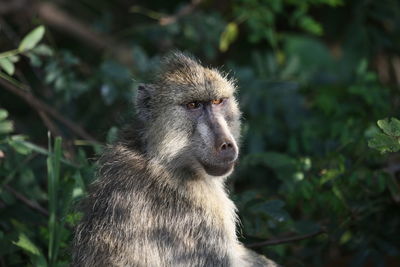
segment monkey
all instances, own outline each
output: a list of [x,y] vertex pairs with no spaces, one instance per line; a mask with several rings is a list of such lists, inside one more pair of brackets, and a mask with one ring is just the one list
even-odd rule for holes
[[236,267],[257,266],[277,266],[274,262],[246,248],[238,240],[236,233],[237,217],[235,204],[229,199],[225,184],[227,178],[233,171],[239,151],[241,113],[235,96],[236,86],[234,81],[216,69],[205,67],[193,56],[180,52],[175,52],[163,58],[161,66],[152,83],[139,85],[135,103],[137,116],[122,133],[118,141],[107,147],[99,160],[97,179],[91,186],[83,207],[83,217],[76,229],[72,249],[72,266],[124,266],[151,267],[232,266]]

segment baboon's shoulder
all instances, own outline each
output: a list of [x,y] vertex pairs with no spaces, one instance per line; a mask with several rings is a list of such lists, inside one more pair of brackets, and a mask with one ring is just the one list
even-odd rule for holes
[[103,176],[109,176],[113,171],[112,175],[116,172],[119,175],[131,175],[143,172],[147,165],[147,161],[144,155],[140,151],[122,144],[116,144],[114,145],[108,145],[100,157],[98,161],[98,175],[102,177]]

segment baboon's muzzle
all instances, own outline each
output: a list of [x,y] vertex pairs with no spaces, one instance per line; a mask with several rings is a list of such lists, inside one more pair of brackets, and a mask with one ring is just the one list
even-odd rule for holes
[[209,160],[200,161],[208,175],[209,174],[215,176],[221,176],[227,173],[232,170],[234,164],[238,157],[238,149],[237,145],[223,116],[214,111],[209,107],[205,113],[205,123],[207,124],[209,131],[207,140],[211,141],[207,145],[210,151],[209,156]]

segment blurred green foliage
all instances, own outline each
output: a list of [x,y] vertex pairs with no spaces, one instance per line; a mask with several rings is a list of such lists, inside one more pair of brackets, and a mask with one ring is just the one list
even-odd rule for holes
[[[73,228],[82,215],[74,208],[94,178],[95,160],[103,145],[116,139],[118,130],[134,113],[132,101],[138,83],[148,81],[153,76],[161,57],[170,50],[177,49],[191,52],[208,65],[219,67],[237,79],[239,90],[238,95],[243,112],[243,137],[240,163],[229,183],[233,198],[238,207],[242,224],[240,237],[245,244],[253,244],[266,239],[278,240],[282,238],[304,236],[310,238],[269,246],[258,246],[256,250],[286,266],[400,266],[400,157],[397,153],[400,149],[399,93],[400,77],[400,2],[391,0],[373,1],[308,0],[304,1],[285,0],[161,1],[135,1],[134,7],[129,1],[79,0],[66,2],[54,1],[58,10],[68,15],[65,24],[61,26],[45,16],[42,8],[28,12],[23,9],[0,13],[0,219],[0,266],[67,266],[70,260],[69,246]],[[77,32],[74,23],[84,34]]]
[[376,124],[382,129],[383,133],[377,133],[373,136],[369,142],[369,146],[378,150],[383,153],[388,152],[396,152],[400,150],[400,121],[394,117],[390,119],[380,120]]

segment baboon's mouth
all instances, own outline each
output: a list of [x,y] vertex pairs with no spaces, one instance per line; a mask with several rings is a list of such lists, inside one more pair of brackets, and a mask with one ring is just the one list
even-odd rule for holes
[[210,175],[213,176],[221,176],[228,173],[229,172],[233,169],[234,163],[234,162],[227,163],[223,164],[212,164],[201,162],[201,164],[206,172]]

